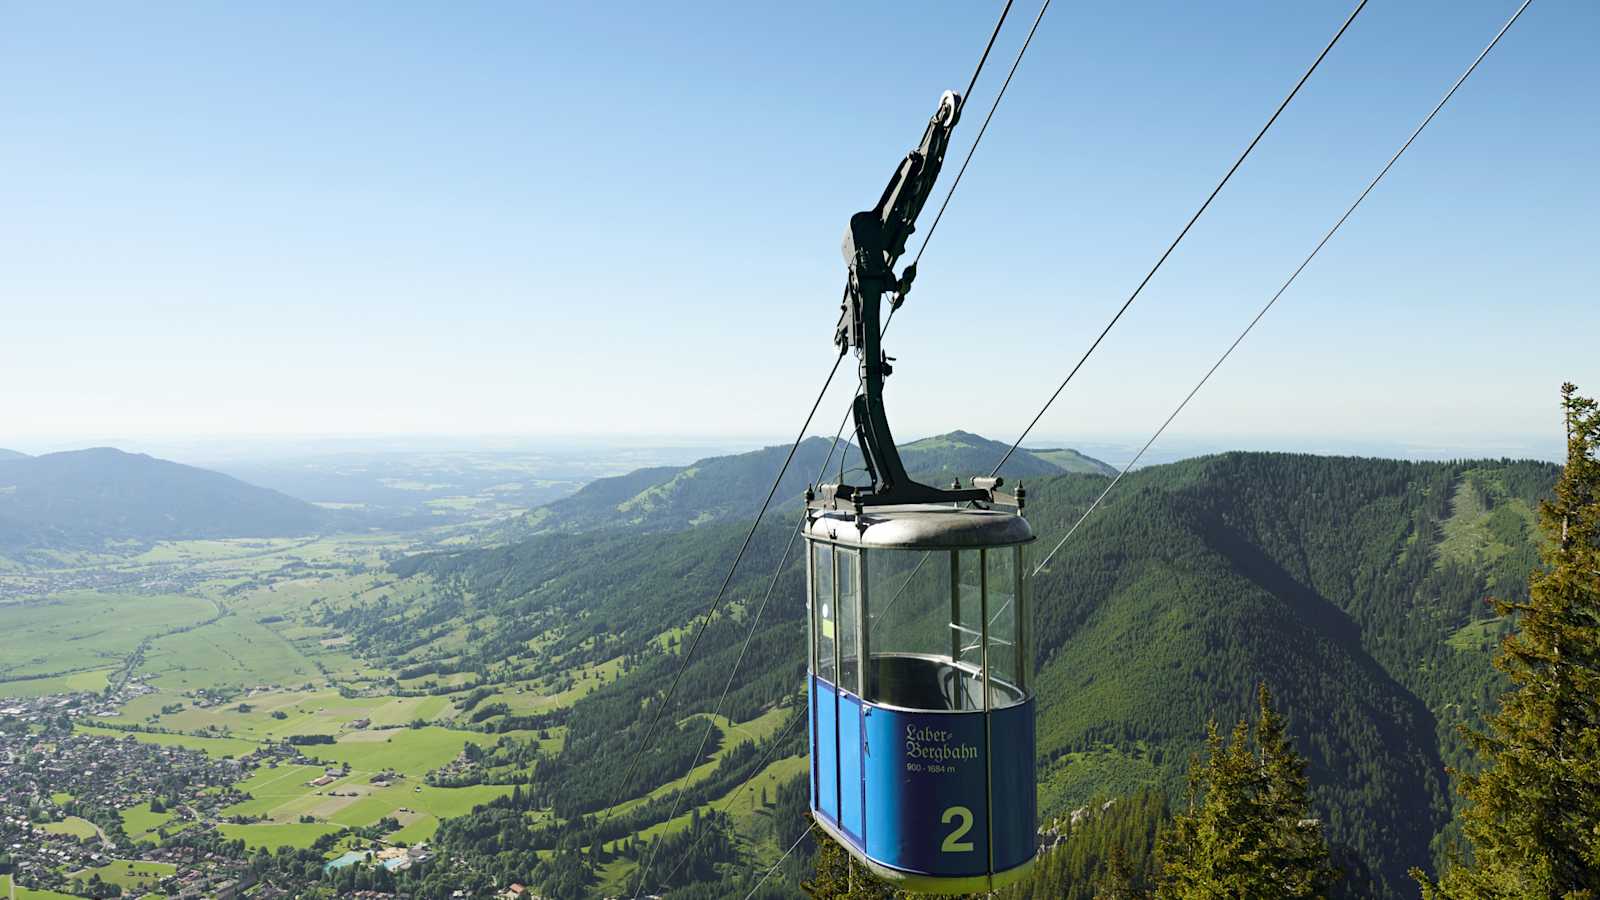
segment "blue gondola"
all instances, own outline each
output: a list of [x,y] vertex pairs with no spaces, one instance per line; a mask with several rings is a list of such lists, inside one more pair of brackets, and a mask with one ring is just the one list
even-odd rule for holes
[[1035,848],[1034,704],[1029,682],[1027,581],[1022,548],[1034,538],[1026,521],[1017,513],[925,506],[875,509],[857,520],[853,513],[813,511],[807,524],[811,637],[810,693],[812,809],[819,825],[878,874],[908,889],[946,892],[991,890],[1028,871]]
[[908,891],[951,892],[995,890],[1031,868],[1035,847],[1034,703],[1030,683],[1028,580],[1023,551],[1034,535],[1022,514],[1024,491],[1004,495],[1000,477],[974,478],[970,487],[933,488],[907,476],[883,412],[882,385],[890,367],[879,343],[881,301],[887,293],[898,308],[910,287],[914,266],[896,277],[892,271],[937,175],[961,106],[959,96],[946,92],[919,147],[904,160],[876,208],[853,216],[843,244],[850,277],[835,341],[841,353],[854,349],[860,357],[861,385],[853,407],[855,430],[871,484],[823,483],[806,495],[811,810],[815,822],[872,871]]

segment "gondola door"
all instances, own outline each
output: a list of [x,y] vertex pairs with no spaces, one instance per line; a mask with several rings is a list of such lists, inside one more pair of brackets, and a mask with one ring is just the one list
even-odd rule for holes
[[810,686],[812,806],[835,826],[857,840],[864,840],[864,790],[861,765],[863,667],[865,635],[862,621],[861,588],[861,553],[820,542],[810,542],[809,578],[811,666]]

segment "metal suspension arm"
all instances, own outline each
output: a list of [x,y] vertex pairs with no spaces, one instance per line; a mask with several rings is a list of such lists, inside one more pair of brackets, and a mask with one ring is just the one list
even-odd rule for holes
[[859,505],[995,500],[993,484],[969,490],[942,490],[912,481],[906,473],[889,428],[882,397],[883,380],[893,371],[880,345],[882,299],[888,293],[896,309],[903,301],[915,276],[914,263],[897,278],[893,272],[940,172],[954,125],[959,117],[960,97],[947,90],[929,122],[921,143],[903,159],[874,209],[852,215],[841,247],[848,269],[848,283],[842,315],[833,337],[841,354],[853,348],[859,354],[861,383],[853,408],[856,433],[872,483],[870,490],[841,485],[824,487],[829,499],[850,497]]

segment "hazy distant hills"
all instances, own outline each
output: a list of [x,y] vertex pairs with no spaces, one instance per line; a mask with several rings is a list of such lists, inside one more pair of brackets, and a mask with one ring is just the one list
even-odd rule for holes
[[[702,459],[690,465],[646,468],[619,477],[598,479],[570,496],[531,511],[519,524],[521,533],[571,532],[620,527],[657,531],[674,531],[756,513],[789,447],[781,445],[747,453]],[[965,484],[975,475],[988,475],[1009,446],[962,430],[905,444],[899,448],[907,470],[916,478],[941,487],[958,478]],[[1019,448],[1001,472],[1013,482],[1071,473],[1115,474],[1109,466],[1073,450],[1032,451]],[[774,498],[775,505],[795,500],[817,479],[832,442],[819,436],[803,440]],[[845,445],[845,455],[836,454],[822,480],[836,480],[842,468],[850,482],[865,483],[860,452],[852,445]]]
[[329,513],[309,503],[214,472],[107,447],[29,457],[17,454],[0,459],[0,550],[99,548],[112,541],[142,542],[202,538],[282,536],[312,533],[329,525]]
[[4,448],[0,448],[0,462],[14,460],[31,458],[26,454]]
[[[1299,749],[1309,757],[1316,808],[1337,844],[1361,863],[1349,880],[1350,896],[1415,897],[1406,868],[1431,865],[1453,801],[1445,766],[1472,766],[1456,726],[1476,721],[1504,683],[1489,663],[1491,648],[1507,626],[1484,603],[1486,597],[1525,598],[1527,573],[1537,564],[1536,507],[1555,481],[1555,465],[1500,460],[1430,463],[1232,452],[1134,472],[1034,581],[1041,814],[1057,816],[1090,801],[1158,784],[1179,798],[1189,755],[1202,748],[1207,720],[1227,723],[1249,710],[1257,681],[1271,685]],[[633,746],[679,658],[653,644],[659,634],[693,620],[714,593],[743,534],[743,523],[730,520],[676,533],[645,534],[617,529],[540,535],[511,546],[410,558],[394,568],[462,585],[475,606],[400,610],[352,609],[349,619],[361,645],[397,666],[432,657],[452,671],[479,671],[525,653],[528,639],[557,623],[551,651],[635,660],[624,676],[581,700],[564,716],[566,747],[547,768],[561,779],[533,786],[582,811],[610,801],[581,785],[605,782],[619,746]],[[793,555],[728,701],[737,720],[800,690],[804,668],[804,576]],[[1057,475],[1031,481],[1030,520],[1041,540],[1030,553],[1038,561],[1107,483],[1104,475]],[[707,709],[740,651],[745,616],[718,617],[683,679],[673,717]],[[761,597],[793,524],[779,518],[760,530],[729,593],[742,604]],[[465,651],[448,638],[481,617],[486,636]],[[684,491],[656,490],[679,519],[694,519]],[[437,620],[438,651],[406,625]],[[678,774],[695,753],[692,739],[680,760],[641,791]],[[605,498],[614,505],[630,489],[683,476],[647,476]]]

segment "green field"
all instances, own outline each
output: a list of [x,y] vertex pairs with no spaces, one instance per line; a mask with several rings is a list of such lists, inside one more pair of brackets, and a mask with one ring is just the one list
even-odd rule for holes
[[[407,724],[416,719],[432,722],[451,711],[448,699],[442,696],[412,697],[342,697],[337,690],[315,689],[307,690],[274,690],[251,692],[226,703],[200,707],[194,700],[167,693],[138,698],[127,706],[122,715],[108,720],[120,724],[140,724],[193,733],[223,733],[252,740],[280,740],[294,734],[318,734],[335,735],[353,730],[353,722],[366,717],[373,729]],[[160,713],[162,706],[182,702],[180,712]],[[250,708],[241,713],[240,703]]]
[[80,838],[95,837],[98,832],[94,825],[87,820],[74,816],[68,816],[63,821],[44,824],[43,829],[51,834],[68,835]]
[[314,745],[301,748],[305,755],[336,764],[348,762],[354,768],[374,772],[389,768],[417,778],[455,758],[468,741],[480,745],[492,745],[499,736],[475,732],[455,731],[438,727],[348,733],[333,745]]
[[111,667],[74,672],[64,675],[5,682],[0,682],[0,696],[33,697],[59,693],[82,692],[99,692],[106,687],[108,675],[117,670]]
[[258,745],[251,741],[233,738],[219,738],[179,734],[128,732],[86,725],[77,725],[76,730],[86,733],[124,739],[130,736],[139,741],[164,746],[179,746],[202,751],[216,757],[242,756],[258,749]]
[[307,848],[324,834],[331,833],[341,830],[341,826],[320,823],[314,824],[252,824],[244,825],[222,824],[217,829],[228,839],[242,839],[250,849],[264,847],[274,852],[278,847]]
[[270,628],[241,616],[229,616],[213,624],[155,640],[139,673],[161,690],[171,692],[228,686],[245,687],[263,684],[295,684],[322,677],[312,662]]
[[124,831],[135,841],[145,838],[174,818],[174,813],[170,812],[155,813],[151,811],[149,802],[145,802],[121,811],[121,815]]
[[[20,676],[79,672],[118,666],[143,639],[206,619],[215,613],[215,606],[204,598],[181,595],[148,596],[75,592],[0,607],[0,624],[8,637],[0,646],[0,677],[14,679]],[[25,681],[0,683],[0,693],[9,694],[14,690],[27,690]]]
[[[357,733],[334,745],[315,745],[302,748],[307,755],[326,761],[333,769],[348,761],[351,771],[320,787],[309,783],[323,774],[324,766],[283,766],[259,769],[238,786],[252,798],[225,809],[225,814],[267,818],[269,823],[245,826],[236,835],[259,846],[306,846],[316,835],[306,838],[298,831],[267,827],[299,825],[301,816],[312,816],[318,825],[365,826],[392,815],[403,824],[397,840],[417,841],[431,836],[441,818],[457,816],[510,791],[508,786],[434,787],[422,783],[426,772],[456,757],[466,739],[481,744],[490,743],[489,736],[436,728]],[[382,788],[372,785],[373,776],[387,768],[406,776]]]
[[119,860],[104,866],[83,870],[73,874],[72,878],[82,878],[86,881],[93,875],[98,874],[102,881],[121,886],[125,893],[131,895],[156,889],[161,878],[168,877],[176,873],[177,867],[173,864],[158,862]]

